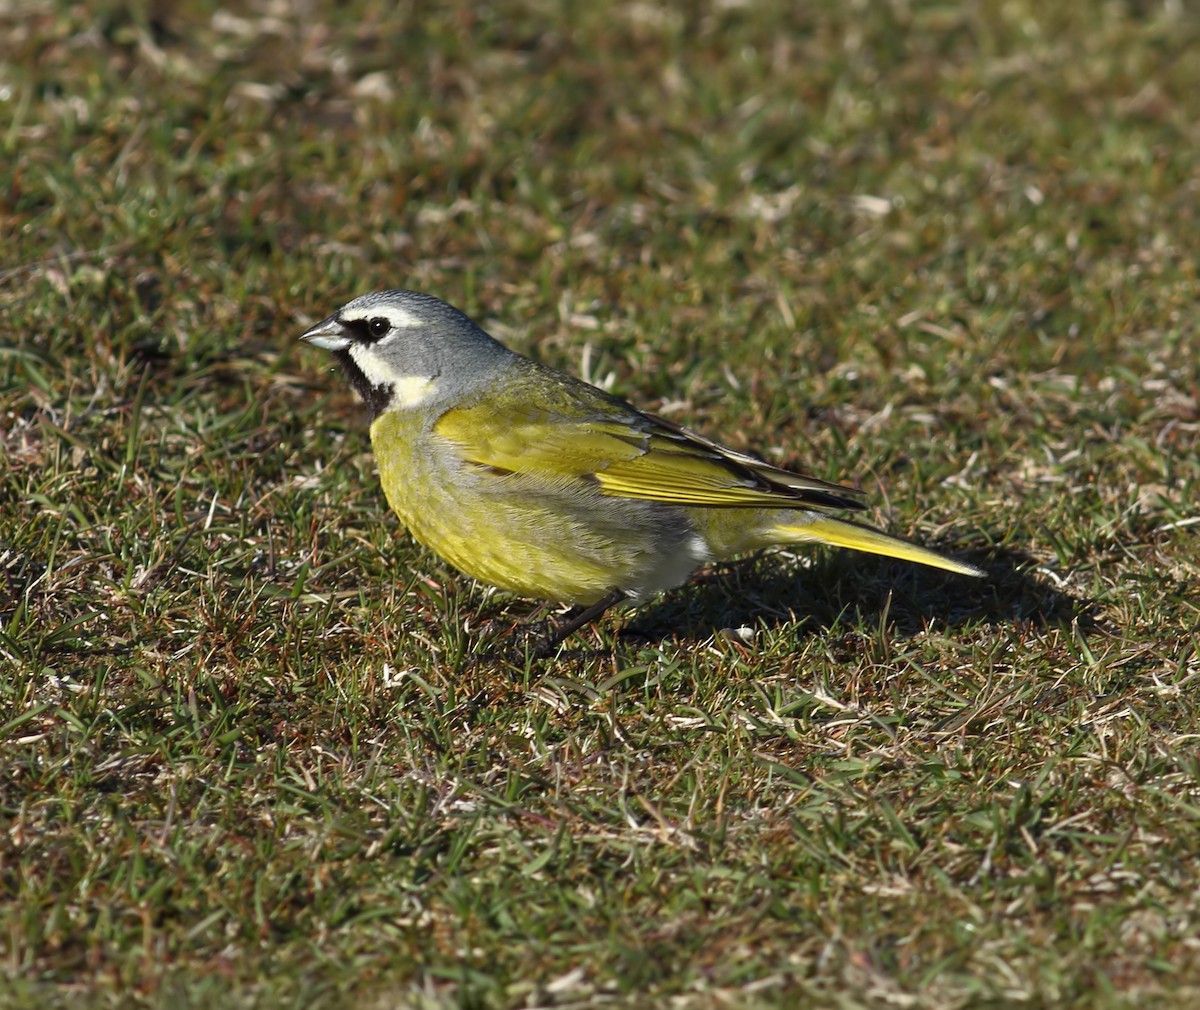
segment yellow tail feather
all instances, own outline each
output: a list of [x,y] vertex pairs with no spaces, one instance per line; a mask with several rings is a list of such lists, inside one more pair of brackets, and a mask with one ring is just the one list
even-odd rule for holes
[[833,517],[814,514],[801,525],[777,525],[770,532],[779,536],[779,542],[818,542],[918,563],[969,576],[983,577],[985,572],[973,565],[950,558],[935,551],[911,543],[866,526]]

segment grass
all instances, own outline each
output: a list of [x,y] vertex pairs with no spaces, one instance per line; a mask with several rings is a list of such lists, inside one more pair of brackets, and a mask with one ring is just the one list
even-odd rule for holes
[[[1196,264],[1200,22],[1186,4],[902,4],[451,4],[271,6],[54,4],[32,0],[0,9],[0,475],[0,1005],[18,1007],[1003,1006],[1193,1006],[1200,988],[1198,514],[1200,426]],[[989,571],[982,584],[832,551],[758,558],[712,571],[629,617],[605,618],[551,660],[497,658],[496,636],[530,608],[460,577],[404,537],[378,492],[362,410],[324,358],[293,339],[307,324],[364,290],[403,284],[458,304],[512,345],[767,458],[867,488],[887,528],[963,554]]]

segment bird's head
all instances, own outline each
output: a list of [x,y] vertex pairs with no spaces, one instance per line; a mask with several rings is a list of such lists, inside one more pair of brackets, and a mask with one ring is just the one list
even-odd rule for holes
[[460,397],[484,383],[512,354],[457,309],[431,296],[407,290],[386,290],[357,297],[302,334],[300,338],[333,353],[343,366],[352,385],[375,416],[390,410],[411,410],[435,401]]

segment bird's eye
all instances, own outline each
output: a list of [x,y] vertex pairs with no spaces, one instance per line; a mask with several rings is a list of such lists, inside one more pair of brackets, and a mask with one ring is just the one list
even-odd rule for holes
[[368,329],[372,337],[376,339],[381,338],[389,332],[391,328],[391,323],[386,317],[373,317],[368,322]]

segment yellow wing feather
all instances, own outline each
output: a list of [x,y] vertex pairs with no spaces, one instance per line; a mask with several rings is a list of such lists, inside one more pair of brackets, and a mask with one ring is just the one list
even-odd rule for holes
[[557,479],[573,477],[593,483],[603,495],[689,506],[860,509],[859,491],[776,468],[608,397],[589,387],[574,390],[576,397],[597,402],[576,403],[570,412],[524,405],[508,409],[502,423],[484,406],[450,409],[435,422],[434,432],[456,444],[466,462],[500,474],[529,474]]

